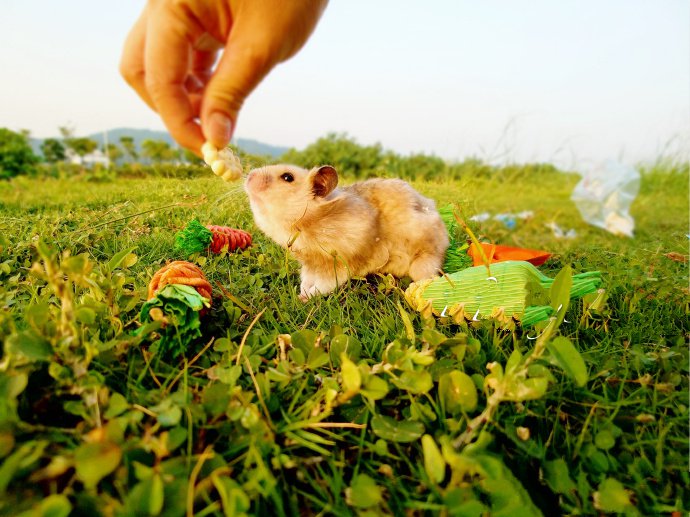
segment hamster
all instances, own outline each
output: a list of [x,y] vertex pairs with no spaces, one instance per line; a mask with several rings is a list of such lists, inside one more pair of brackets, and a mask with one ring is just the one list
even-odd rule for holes
[[246,178],[244,186],[256,224],[264,233],[280,245],[291,250],[301,265],[300,297],[303,301],[312,296],[329,293],[351,278],[374,273],[389,273],[397,277],[410,276],[413,281],[438,276],[449,242],[447,230],[435,207],[434,201],[419,194],[405,181],[398,179],[372,179],[338,188],[338,175],[334,167],[327,165],[308,170],[292,165],[271,165],[252,170]]

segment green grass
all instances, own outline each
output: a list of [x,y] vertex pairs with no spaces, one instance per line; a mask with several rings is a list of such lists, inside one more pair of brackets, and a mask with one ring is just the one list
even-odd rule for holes
[[[644,173],[641,191],[632,208],[637,230],[635,239],[615,237],[583,223],[569,198],[577,176],[517,167],[450,180],[416,182],[413,186],[442,205],[455,202],[465,218],[484,211],[495,213],[532,210],[535,216],[510,230],[495,220],[471,224],[474,231],[493,242],[552,251],[555,256],[541,269],[551,277],[568,264],[576,272],[601,270],[608,296],[608,306],[587,312],[582,301],[572,303],[561,327],[536,345],[526,329],[508,333],[489,322],[467,327],[424,320],[410,310],[392,279],[353,280],[335,294],[301,303],[298,299],[299,266],[255,228],[243,192],[211,176],[194,179],[120,179],[98,183],[76,179],[16,179],[0,184],[0,337],[4,345],[0,376],[0,515],[17,515],[24,511],[74,515],[195,514],[319,515],[394,514],[504,515],[623,513],[639,516],[690,511],[688,464],[688,264],[688,200],[688,166],[659,166]],[[238,254],[191,257],[202,267],[214,288],[213,309],[202,319],[203,336],[177,361],[155,353],[149,334],[134,335],[150,277],[169,260],[187,259],[174,250],[174,235],[192,219],[249,230],[254,236],[253,248]],[[548,378],[548,389],[521,400],[500,402],[468,437],[467,424],[486,412],[492,389],[477,389],[493,377],[486,364],[525,361],[535,346],[547,346],[529,366],[529,378]],[[587,369],[588,381],[579,387],[553,353],[556,333],[574,344]],[[476,408],[461,394],[459,409],[448,386],[449,371],[465,372],[473,381],[463,387],[478,394]],[[551,221],[577,232],[576,239],[556,239],[545,225]],[[121,264],[108,264],[115,254],[132,248]],[[375,370],[383,362],[393,366],[385,372]]]

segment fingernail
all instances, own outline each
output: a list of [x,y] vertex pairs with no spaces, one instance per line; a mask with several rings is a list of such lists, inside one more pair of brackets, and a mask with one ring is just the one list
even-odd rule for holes
[[208,123],[209,129],[209,133],[207,137],[216,147],[221,148],[226,146],[229,142],[232,136],[232,122],[228,116],[221,112],[213,112],[209,117]]

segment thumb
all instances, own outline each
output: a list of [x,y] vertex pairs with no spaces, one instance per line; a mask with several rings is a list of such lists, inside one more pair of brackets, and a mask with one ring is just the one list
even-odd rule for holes
[[201,116],[202,130],[206,140],[211,142],[216,148],[223,148],[229,143],[235,128],[238,114],[246,98],[268,73],[273,67],[275,63],[269,52],[256,45],[234,44],[231,39],[223,53],[216,69],[205,90],[201,108]]

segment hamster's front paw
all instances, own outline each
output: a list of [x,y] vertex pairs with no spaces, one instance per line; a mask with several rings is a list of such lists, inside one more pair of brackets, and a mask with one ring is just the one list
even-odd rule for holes
[[313,280],[303,279],[300,286],[300,293],[299,298],[304,304],[310,298],[318,294]]
[[[320,276],[317,272],[303,268],[301,273],[300,300],[305,301],[310,298],[315,296],[328,294],[335,290],[338,285],[334,277],[328,275]],[[347,276],[343,275],[344,277],[340,283],[346,282]]]

